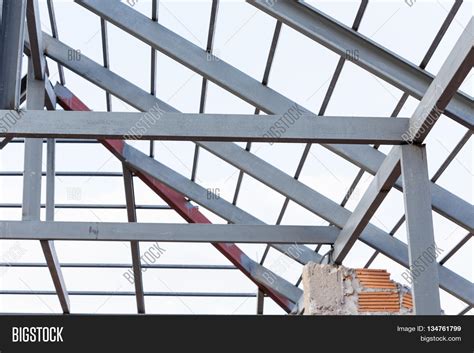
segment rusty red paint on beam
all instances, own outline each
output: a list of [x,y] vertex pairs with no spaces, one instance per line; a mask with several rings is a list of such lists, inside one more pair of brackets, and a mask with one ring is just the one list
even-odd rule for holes
[[[212,223],[206,217],[181,194],[177,192],[150,176],[139,171],[135,171],[135,174],[189,223]],[[294,305],[291,301],[273,290],[258,282],[251,276],[251,270],[247,265],[251,260],[239,247],[232,243],[211,243],[220,252],[235,266],[241,271],[251,280],[266,294],[271,298],[288,313],[293,309]],[[85,111],[91,111],[84,103],[65,87],[58,84],[56,86],[57,102],[64,110]],[[124,162],[123,151],[125,144],[123,140],[108,139],[99,141],[119,159]]]

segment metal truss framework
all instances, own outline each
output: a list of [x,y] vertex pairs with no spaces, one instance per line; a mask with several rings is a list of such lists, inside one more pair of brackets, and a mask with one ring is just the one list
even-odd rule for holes
[[[0,176],[23,176],[23,204],[1,203],[0,207],[22,208],[22,221],[0,221],[0,239],[40,239],[47,264],[30,263],[0,264],[4,266],[49,268],[56,291],[33,291],[28,293],[43,295],[57,294],[64,313],[70,313],[69,295],[136,295],[137,313],[145,313],[145,296],[166,296],[172,293],[145,292],[141,272],[146,266],[140,262],[140,241],[209,242],[231,262],[233,266],[199,265],[173,265],[147,266],[153,268],[238,269],[258,287],[257,293],[174,293],[175,296],[257,297],[257,314],[262,314],[265,294],[289,313],[303,312],[300,288],[263,266],[269,247],[274,248],[300,264],[325,261],[341,263],[359,239],[376,250],[367,267],[379,252],[409,269],[426,250],[435,247],[432,210],[467,230],[468,235],[439,262],[435,262],[412,281],[415,314],[441,314],[438,286],[468,304],[462,315],[474,306],[474,284],[442,265],[472,237],[474,226],[474,207],[435,183],[471,136],[474,122],[472,98],[458,90],[474,63],[473,35],[474,23],[472,19],[435,77],[424,70],[462,2],[456,1],[419,68],[357,33],[368,2],[362,1],[351,29],[302,2],[253,0],[248,2],[277,20],[262,81],[257,81],[224,61],[206,59],[212,54],[218,11],[218,0],[212,2],[206,48],[200,48],[158,23],[158,0],[153,0],[151,19],[117,0],[78,0],[74,1],[100,17],[103,63],[99,64],[83,55],[79,61],[68,60],[69,46],[59,40],[52,0],[47,0],[52,36],[42,32],[37,0],[3,0],[0,38],[0,115],[2,123],[0,149],[9,143],[25,143],[25,172],[3,171]],[[318,115],[267,87],[282,25],[289,26],[341,56]],[[91,240],[130,241],[135,292],[67,291],[61,267],[124,268],[127,264],[60,264],[54,246],[54,240]],[[343,67],[347,49],[357,49],[360,57],[355,64],[402,90],[404,94],[391,117],[381,118],[355,117],[328,117],[324,114]],[[362,169],[342,203],[338,204],[298,181],[312,144],[319,144]],[[202,76],[199,114],[184,114],[156,97],[157,73],[157,50]],[[146,92],[110,70],[107,29],[108,22],[149,45],[151,52],[150,92]],[[123,177],[126,205],[88,205],[54,204],[55,176]],[[123,164],[122,173],[80,172],[59,172],[55,170],[55,143],[101,143]],[[424,140],[442,112],[469,130],[430,181],[428,177]],[[236,205],[245,173],[286,197],[276,225],[267,225]],[[214,196],[196,182],[200,149],[204,149],[240,170],[233,202]],[[294,177],[290,176],[251,153],[251,142],[270,142],[307,143]],[[154,140],[195,141],[194,159],[190,179],[154,159]],[[205,114],[206,95],[209,80],[255,107],[255,115]],[[76,208],[127,209],[128,223],[54,222],[54,208]],[[65,67],[106,91],[107,112],[93,112],[65,86]],[[369,222],[392,187],[403,192],[406,213],[389,234]],[[280,226],[290,200],[329,222],[328,226]],[[173,209],[190,224],[137,223],[136,209]],[[134,178],[139,178],[168,205],[135,205]],[[353,213],[343,207],[365,171],[375,176]],[[263,243],[268,245],[260,264],[248,256],[234,243]],[[412,117],[395,119],[409,96],[421,100]],[[112,96],[119,98],[142,113],[112,112]],[[55,60],[59,69],[60,81],[54,88],[49,79],[46,57]],[[227,225],[213,225],[192,202],[202,206],[227,221]],[[150,154],[146,154],[124,142],[137,139],[150,140]],[[406,220],[408,244],[392,237]],[[20,77],[23,50],[29,56],[28,75]],[[41,172],[43,142],[47,142],[46,173]],[[40,202],[42,176],[46,176],[46,204]],[[387,156],[376,149],[380,144],[395,145]],[[318,253],[323,243],[332,246],[328,257]],[[0,290],[0,294],[21,295],[27,292]],[[40,221],[40,209],[46,208],[46,221]],[[319,244],[315,252],[304,244]],[[247,142],[245,149],[232,142]],[[18,109],[26,98],[26,110]],[[65,111],[54,111],[58,103]],[[256,117],[262,111],[269,115]]]

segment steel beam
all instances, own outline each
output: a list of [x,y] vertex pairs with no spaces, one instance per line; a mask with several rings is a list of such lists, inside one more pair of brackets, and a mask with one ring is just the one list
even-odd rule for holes
[[345,224],[335,243],[333,248],[332,259],[335,263],[341,264],[343,260],[367,225],[374,214],[391,189],[394,183],[399,177],[401,172],[400,165],[400,149],[397,145],[391,151],[383,163],[353,212]]
[[[142,268],[150,269],[195,270],[238,270],[238,268],[232,265],[197,264],[148,264],[142,264]],[[131,265],[127,263],[61,263],[61,268],[105,268],[110,269],[125,268],[130,269]],[[0,267],[29,268],[33,268],[37,267],[42,268],[47,267],[47,263],[19,262],[1,262]]]
[[[127,205],[115,204],[55,204],[55,209],[127,209]],[[168,205],[136,205],[136,209],[145,210],[169,210],[172,208]],[[0,208],[21,208],[23,204],[19,203],[0,203]],[[40,208],[46,208],[46,204],[42,204]],[[56,176],[62,176],[57,173]]]
[[[358,51],[358,59],[352,62],[414,97],[420,99],[424,96],[433,78],[431,74],[384,48],[363,35],[342,24],[313,8],[308,8],[305,4],[295,1],[279,1],[270,3],[264,0],[246,0],[251,4],[282,22],[340,55],[346,55],[347,50]],[[458,92],[454,95],[452,102],[447,106],[445,114],[471,130],[474,128],[474,117],[472,113],[472,100],[465,94]]]
[[44,51],[42,41],[42,35],[41,24],[39,14],[39,9],[38,0],[27,0],[27,10],[26,15],[28,27],[29,39],[31,56],[33,63],[34,75],[37,80],[43,80],[45,76],[46,65],[46,61],[43,53]]
[[[145,304],[143,292],[143,281],[141,263],[139,241],[130,241],[133,269],[135,290],[136,292],[137,309],[138,313],[145,313]],[[137,222],[137,219],[133,178],[132,174],[128,168],[123,164],[123,174],[128,220],[130,222]]]
[[[474,65],[474,18],[471,19],[440,69],[439,72],[430,85],[410,120],[410,125],[405,137],[406,141],[420,143],[424,140],[439,117],[441,115],[463,81]],[[471,101],[471,110],[470,118],[474,115],[472,110],[473,106]]]
[[[254,293],[246,293],[214,292],[161,292],[152,291],[143,293],[146,297],[196,297],[201,298],[205,297],[222,298],[253,298],[257,295]],[[105,296],[109,297],[120,296],[134,296],[136,292],[124,291],[70,291],[70,296]],[[38,296],[55,295],[55,291],[39,290],[0,290],[0,295],[33,295]]]
[[339,233],[339,228],[328,226],[293,226],[226,224],[177,224],[155,223],[121,223],[99,222],[46,222],[32,221],[28,222],[16,221],[0,221],[0,238],[4,239],[57,240],[140,241],[189,242],[281,243],[288,243],[289,240],[296,244],[332,244]]
[[415,315],[441,315],[439,289],[439,280],[437,256],[437,248],[435,243],[433,226],[428,173],[425,146],[407,145],[401,147],[401,166],[404,189],[404,196],[407,230],[408,247],[413,301]]
[[0,107],[4,109],[15,109],[19,108],[21,75],[25,17],[26,13],[26,0],[4,0],[2,8],[2,25],[0,29]]
[[376,143],[383,144],[400,144],[404,142],[402,135],[408,130],[408,119],[392,119],[365,117],[333,117],[326,119],[302,115],[295,106],[288,114],[263,116],[256,119],[254,115],[220,114],[199,114],[167,113],[163,111],[140,113],[116,112],[76,112],[54,111],[17,112],[13,110],[0,110],[0,120],[12,119],[17,122],[0,131],[0,136],[9,137],[91,138],[102,139],[106,138],[198,141],[247,141],[270,142],[288,142],[295,143],[302,142],[356,144]]

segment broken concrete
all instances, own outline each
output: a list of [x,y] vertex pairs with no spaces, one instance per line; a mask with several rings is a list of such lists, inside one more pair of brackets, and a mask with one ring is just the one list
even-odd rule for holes
[[320,264],[310,262],[303,269],[304,303],[306,315],[407,315],[412,313],[412,303],[409,289],[391,280],[390,275],[384,270],[362,269],[352,269],[343,266]]

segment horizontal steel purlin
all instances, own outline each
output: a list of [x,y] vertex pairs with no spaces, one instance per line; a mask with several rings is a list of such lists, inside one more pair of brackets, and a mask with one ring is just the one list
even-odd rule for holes
[[[295,306],[293,302],[271,288],[268,283],[255,279],[253,275],[257,267],[264,267],[259,265],[249,257],[238,247],[234,244],[230,243],[212,243],[228,260],[238,268],[262,290],[287,312],[291,312]],[[168,204],[189,223],[211,223],[204,215],[181,194],[175,191],[146,174],[136,171],[136,175]],[[88,111],[91,110],[66,88],[60,85],[56,85],[55,89],[59,103],[65,110]],[[101,140],[101,143],[120,159],[122,157],[121,152],[125,144],[123,140]],[[272,271],[266,270],[269,274]]]
[[254,115],[220,114],[196,114],[172,113],[161,111],[140,113],[118,112],[79,112],[49,111],[29,111],[19,112],[12,110],[0,110],[0,137],[88,138],[93,139],[112,138],[134,140],[220,141],[285,142],[368,144],[369,143],[386,144],[404,144],[403,136],[408,130],[410,120],[401,118],[397,119],[366,117],[344,117],[316,118],[301,111],[296,104],[287,114],[260,116],[256,120]]
[[[144,292],[144,296],[149,297],[180,297],[223,298],[251,298],[256,297],[256,293],[240,293],[218,292],[151,292]],[[69,291],[69,296],[135,296],[135,292],[127,291]],[[0,295],[35,295],[37,296],[56,295],[56,292],[44,290],[0,290]]]
[[74,240],[79,241],[95,240],[104,241],[149,241],[172,242],[215,242],[256,243],[279,243],[286,244],[290,238],[296,244],[333,244],[339,233],[339,229],[332,226],[295,226],[257,225],[227,224],[186,224],[164,223],[141,223],[131,222],[127,223],[101,222],[68,222],[50,221],[46,222],[34,221],[25,222],[21,221],[0,221],[0,239]]

